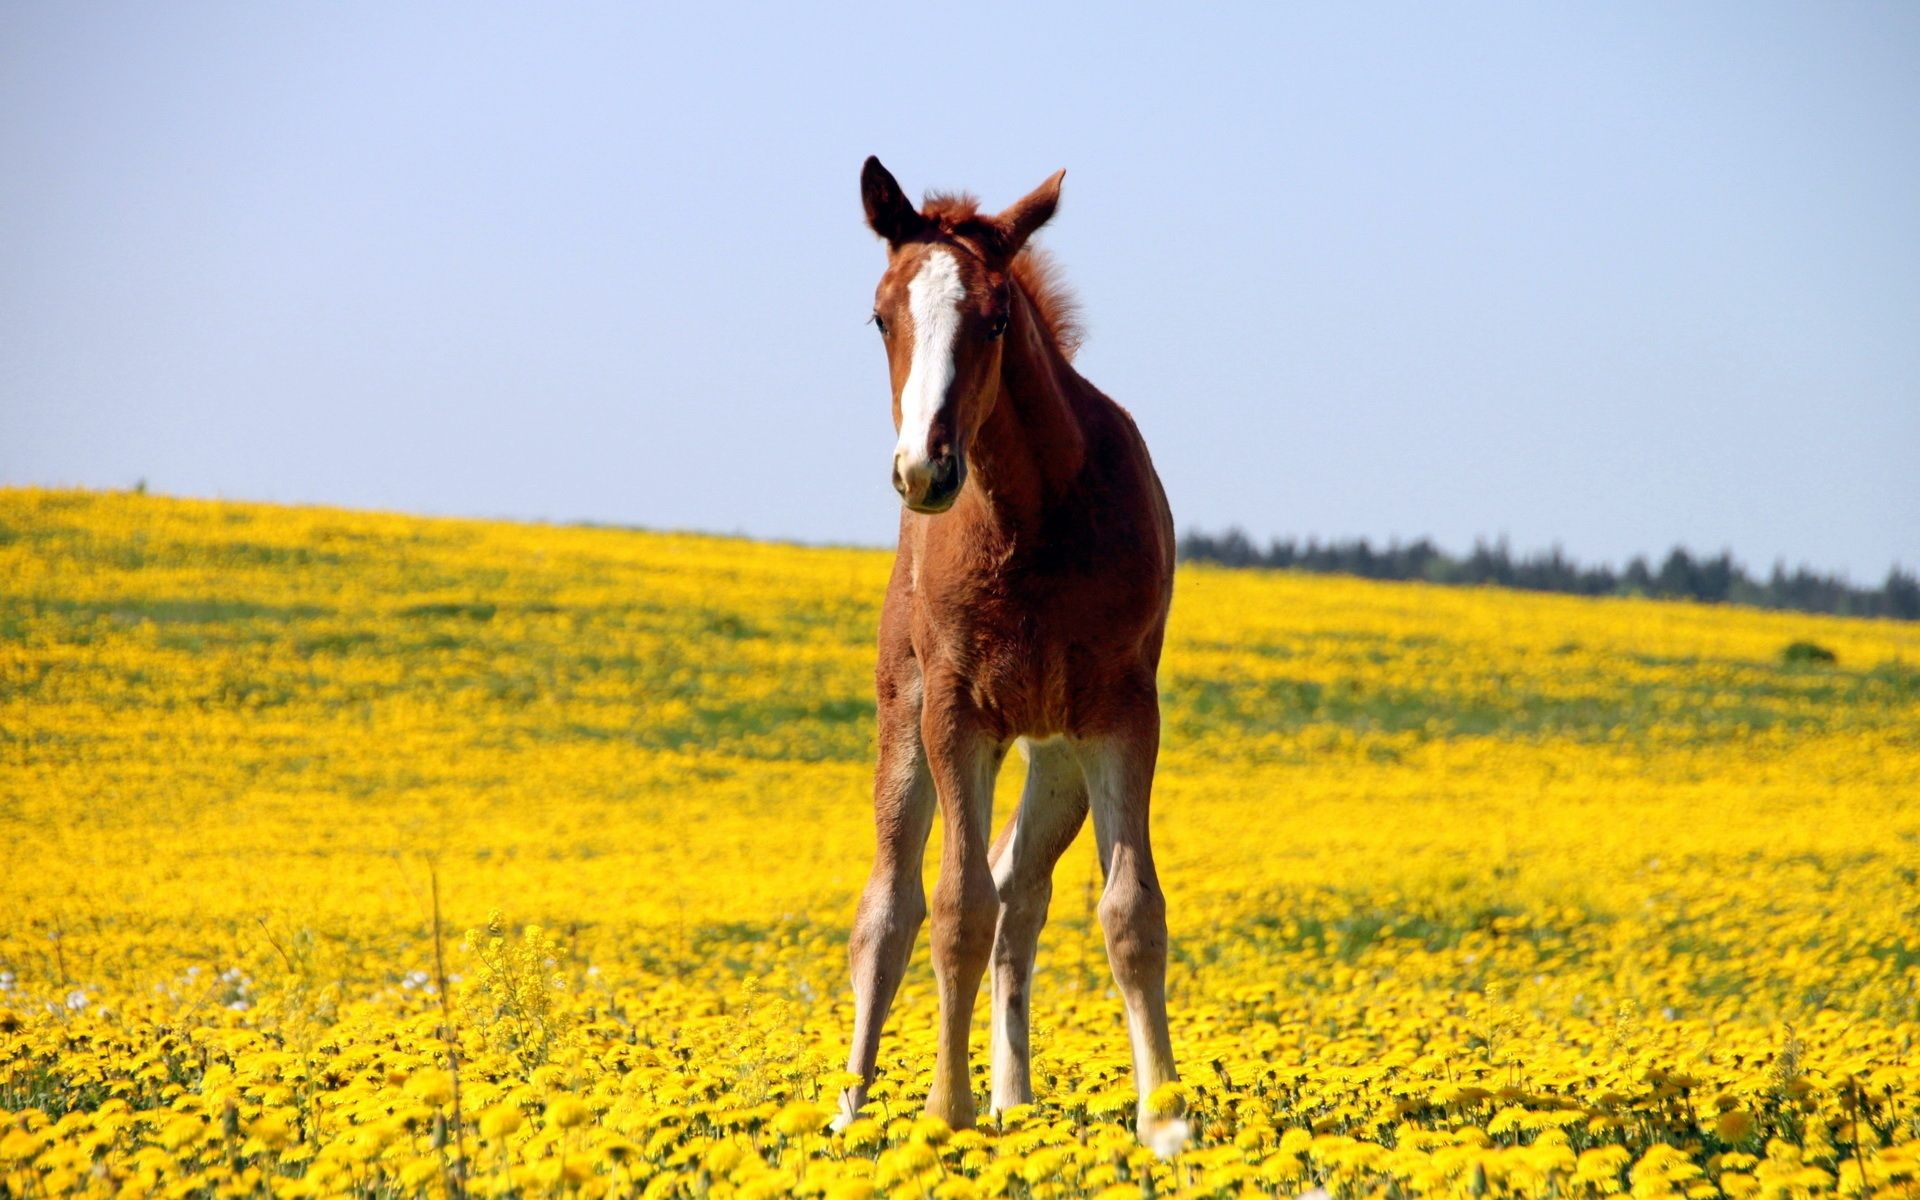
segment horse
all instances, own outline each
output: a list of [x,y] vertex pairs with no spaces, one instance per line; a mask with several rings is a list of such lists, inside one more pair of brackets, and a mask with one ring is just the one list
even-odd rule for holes
[[[939,1008],[938,1056],[925,1110],[960,1129],[976,1121],[967,1044],[981,978],[992,965],[992,1111],[1032,1102],[1028,991],[1057,863],[1091,812],[1105,885],[1097,910],[1130,1033],[1140,1139],[1164,1157],[1179,1152],[1189,1132],[1165,1086],[1178,1080],[1166,1013],[1167,911],[1149,840],[1149,803],[1159,744],[1157,670],[1172,593],[1175,541],[1169,504],[1134,419],[1072,367],[1080,336],[1073,306],[1046,256],[1026,243],[1057,211],[1064,170],[997,215],[983,214],[972,196],[932,194],[916,209],[878,158],[867,158],[860,181],[866,222],[887,246],[872,315],[888,359],[896,440],[890,478],[903,503],[895,558],[879,624],[876,687],[875,857],[848,939],[856,1011],[839,1127],[856,1119],[872,1083],[882,1030],[927,912],[920,867],[937,808],[943,823],[941,866],[932,904],[932,953]],[[991,840],[994,780],[1009,748],[1020,744],[1027,773],[1016,813]]]

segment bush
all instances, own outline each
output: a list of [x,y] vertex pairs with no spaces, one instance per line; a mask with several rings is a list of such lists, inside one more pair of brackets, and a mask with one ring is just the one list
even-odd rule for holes
[[1837,662],[1837,655],[1830,649],[1810,641],[1801,640],[1788,644],[1781,652],[1781,661],[1787,665],[1832,664]]

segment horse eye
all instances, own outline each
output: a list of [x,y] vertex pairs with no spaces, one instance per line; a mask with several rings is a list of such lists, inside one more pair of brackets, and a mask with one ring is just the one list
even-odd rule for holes
[[871,318],[871,322],[878,330],[883,337],[887,332],[887,324],[883,317],[876,311]]
[[1006,315],[1001,314],[993,317],[990,322],[987,331],[987,340],[994,340],[1003,335],[1007,327],[1008,320]]

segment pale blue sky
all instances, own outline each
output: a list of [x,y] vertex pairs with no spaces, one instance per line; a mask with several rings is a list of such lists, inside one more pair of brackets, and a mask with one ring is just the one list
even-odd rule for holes
[[910,190],[966,186],[998,206],[1066,166],[1065,203],[1046,234],[1088,313],[1083,371],[1139,417],[1183,526],[1305,535],[1431,536],[1460,549],[1479,533],[1611,562],[1682,542],[1766,568],[1778,556],[1876,581],[1920,555],[1920,5],[1170,6],[1124,17],[1042,6],[757,7],[10,3],[0,10],[0,482],[149,485],[163,492],[708,529],[812,540],[889,542],[896,516],[883,357],[865,318],[883,254],[859,220],[858,166],[877,152]]

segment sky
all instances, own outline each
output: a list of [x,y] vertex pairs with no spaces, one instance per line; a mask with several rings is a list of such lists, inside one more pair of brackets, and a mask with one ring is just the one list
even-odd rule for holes
[[177,494],[708,530],[805,541],[888,544],[897,524],[886,365],[867,318],[885,254],[860,218],[858,168],[877,153],[909,190],[967,188],[997,209],[1066,167],[1061,211],[1042,235],[1083,302],[1090,336],[1077,365],[1141,423],[1183,529],[1240,526],[1255,536],[1419,538],[1463,551],[1480,535],[1610,563],[1682,544],[1767,569],[1778,559],[1877,583],[1891,564],[1920,562],[1920,5],[1845,3],[1128,6],[976,5],[113,5],[76,2],[0,6],[0,483],[132,487]]

